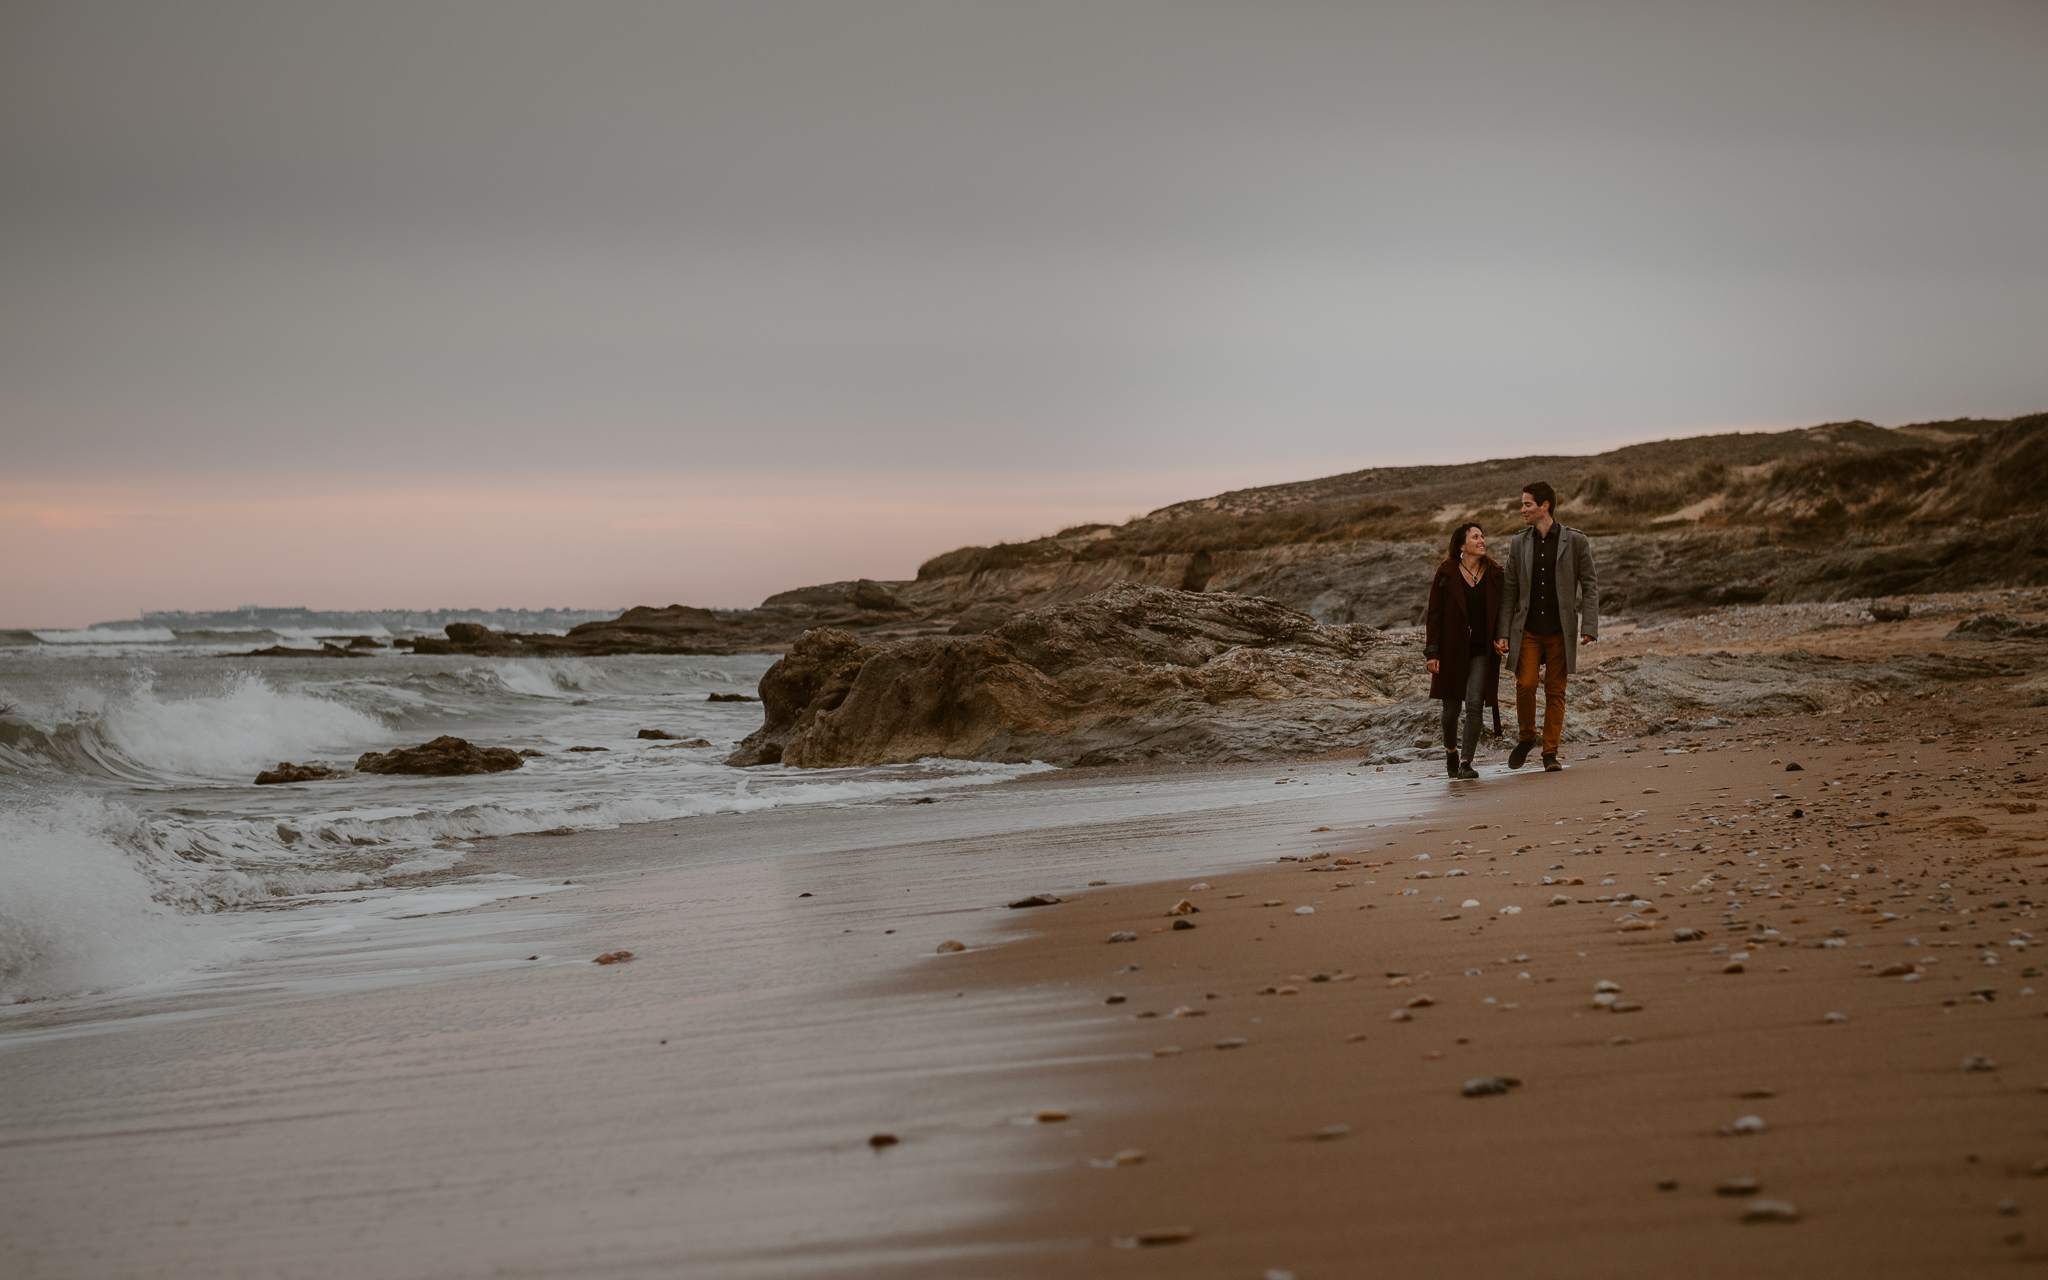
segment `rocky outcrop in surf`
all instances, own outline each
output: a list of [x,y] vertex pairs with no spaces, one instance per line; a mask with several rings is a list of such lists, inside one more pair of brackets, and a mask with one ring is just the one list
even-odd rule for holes
[[524,763],[520,753],[508,748],[480,748],[459,737],[444,735],[420,746],[396,749],[385,753],[364,753],[356,761],[356,770],[361,773],[430,776],[456,776],[488,773],[519,769]]
[[1078,765],[1149,761],[1224,761],[1279,758],[1367,744],[1392,704],[1416,691],[1418,669],[1411,652],[1367,627],[1330,626],[1270,600],[1120,584],[1082,601],[1027,613],[984,635],[919,637],[876,644],[829,627],[808,633],[761,680],[767,720],[727,761],[736,766],[777,762],[812,767],[901,762],[929,756]]
[[338,772],[326,766],[311,764],[298,765],[287,761],[278,763],[275,769],[260,772],[253,781],[257,785],[290,784],[327,779],[340,776]]

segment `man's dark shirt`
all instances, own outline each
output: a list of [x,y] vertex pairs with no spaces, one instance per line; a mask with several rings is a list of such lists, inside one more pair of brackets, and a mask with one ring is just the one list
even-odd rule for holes
[[1545,636],[1562,634],[1559,610],[1556,580],[1556,563],[1561,536],[1561,524],[1553,520],[1548,534],[1535,536],[1533,549],[1530,606],[1525,625],[1526,633]]

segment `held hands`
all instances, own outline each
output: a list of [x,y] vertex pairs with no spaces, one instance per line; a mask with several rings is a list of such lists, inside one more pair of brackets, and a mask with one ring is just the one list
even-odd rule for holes
[[1582,634],[1581,643],[1588,644],[1596,643],[1597,639],[1595,636]]
[[1504,639],[1498,639],[1493,642],[1496,652],[1502,655],[1506,655],[1508,651],[1508,640]]

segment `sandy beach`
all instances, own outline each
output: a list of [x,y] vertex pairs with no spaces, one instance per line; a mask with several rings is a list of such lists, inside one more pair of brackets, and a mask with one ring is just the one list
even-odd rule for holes
[[[475,866],[533,888],[363,935],[308,940],[241,973],[232,992],[194,988],[76,1008],[16,1009],[0,1038],[9,1086],[0,1105],[0,1233],[23,1276],[949,1275],[1608,1274],[1959,1275],[2048,1260],[2033,1222],[2048,1144],[2048,1064],[2029,936],[2043,863],[2038,720],[1990,687],[1892,707],[1595,746],[1559,775],[1486,766],[1482,782],[1451,785],[1424,765],[1373,767],[1349,759],[1251,767],[1063,770],[939,799],[716,816],[595,833],[482,842]],[[1757,1201],[1793,1205],[1797,1222],[1742,1222]],[[1467,1080],[1519,1080],[1504,1093],[1465,1097]]]

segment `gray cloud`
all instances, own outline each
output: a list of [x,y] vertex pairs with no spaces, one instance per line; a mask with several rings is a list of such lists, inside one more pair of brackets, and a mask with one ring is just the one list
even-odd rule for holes
[[1194,4],[456,4],[19,4],[0,10],[0,450],[23,470],[411,465],[477,471],[880,466],[1131,465],[1169,450],[1208,461],[1535,452],[1531,429],[1574,444],[1745,424],[2026,412],[2048,406],[2038,337],[2048,329],[2047,11],[2035,4]]

